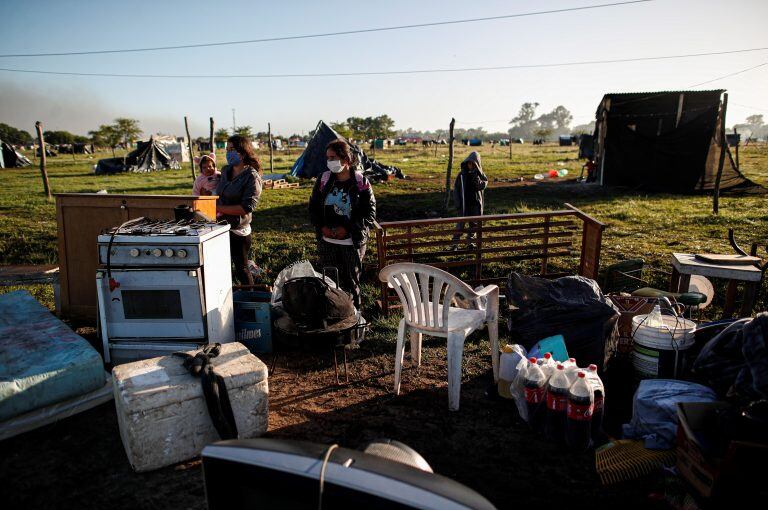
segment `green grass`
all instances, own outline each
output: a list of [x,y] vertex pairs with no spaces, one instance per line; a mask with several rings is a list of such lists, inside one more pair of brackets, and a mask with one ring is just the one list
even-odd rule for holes
[[[654,194],[571,186],[520,186],[494,180],[522,177],[530,181],[534,174],[552,169],[567,168],[571,178],[579,175],[580,165],[575,147],[513,145],[511,159],[507,147],[480,147],[484,168],[492,184],[486,193],[486,213],[507,213],[561,208],[563,202],[569,202],[609,225],[603,238],[602,265],[639,255],[649,263],[651,283],[665,287],[671,251],[697,251],[730,252],[726,237],[727,227],[734,227],[742,245],[768,240],[768,203],[764,196],[721,197],[720,216],[711,215],[712,201],[711,196]],[[45,199],[38,167],[2,170],[3,184],[0,198],[0,264],[57,263],[55,203]],[[375,185],[380,220],[388,220],[445,216],[443,208],[447,151],[445,146],[429,149],[411,146],[376,151],[374,157],[384,163],[400,167],[410,179]],[[287,264],[301,257],[314,258],[314,237],[305,211],[311,185],[305,181],[300,189],[266,190],[254,218],[254,260],[273,277]],[[104,188],[111,193],[185,194],[191,190],[191,177],[188,163],[183,169],[145,174],[93,175],[93,166],[100,157],[111,157],[111,153],[101,153],[92,157],[64,155],[49,159],[48,173],[53,192],[94,192]],[[753,181],[768,186],[768,145],[762,144],[743,148],[740,155],[743,172]],[[279,152],[274,159],[276,172],[287,172],[301,151]],[[457,146],[455,160],[461,161],[473,148]],[[369,285],[367,295],[370,303],[376,296]],[[268,166],[269,156],[262,151],[259,156]],[[766,308],[766,298],[761,296],[761,308]],[[221,150],[218,163],[223,164]]]

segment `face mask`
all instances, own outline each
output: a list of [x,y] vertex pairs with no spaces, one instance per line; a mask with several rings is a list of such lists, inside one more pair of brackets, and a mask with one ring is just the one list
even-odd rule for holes
[[236,166],[241,164],[242,163],[242,159],[238,152],[234,151],[228,151],[226,154],[226,159],[228,164],[232,166]]
[[327,166],[330,171],[335,174],[337,174],[341,172],[343,168],[341,162],[337,160],[335,161],[327,161]]

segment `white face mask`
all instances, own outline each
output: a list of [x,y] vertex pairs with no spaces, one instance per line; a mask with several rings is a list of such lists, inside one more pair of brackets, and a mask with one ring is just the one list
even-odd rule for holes
[[334,161],[327,161],[327,167],[332,173],[337,174],[341,172],[343,168],[341,161],[336,160]]

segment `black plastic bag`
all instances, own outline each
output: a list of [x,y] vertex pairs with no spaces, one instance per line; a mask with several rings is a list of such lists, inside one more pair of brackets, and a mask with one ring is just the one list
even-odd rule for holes
[[547,337],[559,334],[563,335],[570,356],[575,358],[580,366],[584,367],[594,363],[601,372],[616,349],[617,336],[613,334],[620,314],[609,298],[603,295],[597,283],[593,280],[578,276],[569,276],[551,280],[523,275],[513,272],[508,278],[506,293],[509,305],[514,308],[509,312],[508,325],[512,342],[521,344],[529,350],[535,343]]

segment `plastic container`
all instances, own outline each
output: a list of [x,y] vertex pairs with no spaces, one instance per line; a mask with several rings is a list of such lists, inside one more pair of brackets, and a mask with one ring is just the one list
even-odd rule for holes
[[551,353],[547,352],[542,357],[537,359],[537,363],[541,368],[547,378],[551,377],[556,368],[557,364],[553,358]]
[[587,370],[586,376],[588,381],[592,387],[594,398],[594,408],[592,421],[591,434],[593,442],[596,442],[600,437],[602,433],[602,425],[604,413],[605,399],[605,389],[602,381],[597,372],[597,366],[594,364],[590,364]]
[[513,398],[512,392],[510,388],[514,381],[517,374],[520,361],[526,359],[526,353],[524,347],[515,343],[514,345],[505,345],[500,356],[499,370],[498,391],[499,396],[509,399]]
[[531,429],[537,432],[543,432],[543,428],[546,409],[546,403],[547,377],[536,362],[536,358],[529,358],[529,364],[524,381],[524,388],[525,400],[527,405],[528,423]]
[[249,291],[241,290],[233,293],[235,340],[245,345],[252,353],[271,353],[273,348],[272,339],[271,293],[264,291]]
[[684,364],[685,355],[684,351],[694,345],[695,341],[693,333],[696,324],[688,319],[667,315],[652,314],[635,316],[632,320],[633,338],[633,346],[632,361],[636,376],[641,379],[654,378],[676,378],[681,375]]
[[577,372],[577,379],[569,389],[569,394],[567,408],[566,437],[566,442],[571,449],[578,452],[586,451],[592,445],[591,434],[591,422],[593,417],[594,405],[594,395],[591,387],[586,378],[586,374],[582,371]]
[[547,438],[556,443],[561,444],[565,442],[565,433],[567,418],[567,406],[569,394],[569,382],[562,364],[557,364],[556,368],[548,383],[548,387],[546,399],[547,403],[545,422],[545,434]]

